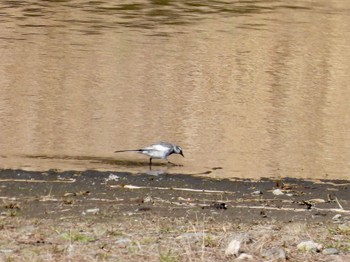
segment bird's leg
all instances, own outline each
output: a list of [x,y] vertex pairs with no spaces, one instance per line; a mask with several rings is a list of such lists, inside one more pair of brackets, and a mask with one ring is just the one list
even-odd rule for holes
[[173,166],[184,166],[182,165],[177,164],[170,162],[169,159],[167,163],[172,165]]
[[167,163],[172,165],[175,166],[177,165],[173,163],[168,160],[167,159]]
[[151,157],[149,162],[150,168],[152,165],[152,159]]

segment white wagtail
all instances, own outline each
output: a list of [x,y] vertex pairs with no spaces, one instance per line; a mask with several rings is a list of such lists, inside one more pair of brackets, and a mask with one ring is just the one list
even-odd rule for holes
[[121,150],[115,151],[115,153],[132,151],[147,155],[150,157],[150,165],[152,165],[152,160],[153,158],[158,159],[163,159],[167,160],[167,157],[172,154],[179,154],[183,156],[184,157],[182,149],[180,146],[166,142],[161,142],[154,144],[144,148],[138,149],[125,150]]

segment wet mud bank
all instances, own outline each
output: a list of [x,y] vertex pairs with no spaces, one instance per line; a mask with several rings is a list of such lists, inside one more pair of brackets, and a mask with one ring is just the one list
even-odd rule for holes
[[265,220],[274,220],[283,222],[310,221],[314,222],[323,221],[330,221],[335,215],[340,214],[343,218],[350,217],[350,181],[341,180],[328,180],[312,181],[297,179],[262,179],[258,181],[245,179],[227,180],[220,180],[197,177],[181,174],[134,174],[128,173],[91,171],[77,172],[73,171],[59,172],[52,170],[45,172],[36,172],[20,170],[0,170],[0,197],[2,201],[0,211],[2,216],[16,216],[32,218],[69,219],[87,217],[100,220],[120,219],[134,217],[166,217],[195,219],[199,217],[211,218],[217,221],[244,222],[251,222]]

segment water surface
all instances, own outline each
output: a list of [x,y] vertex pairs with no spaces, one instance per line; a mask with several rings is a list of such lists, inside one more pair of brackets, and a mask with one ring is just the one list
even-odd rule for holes
[[1,1],[0,6],[0,93],[0,168],[48,169],[80,169],[119,170],[137,172],[147,171],[147,157],[132,153],[112,154],[115,150],[135,148],[163,140],[177,143],[183,147],[185,156],[171,156],[170,160],[184,167],[155,166],[152,170],[196,174],[206,172],[213,177],[275,177],[348,178],[350,171],[350,92],[348,87],[350,71],[350,2],[346,1],[201,1],[63,1]]

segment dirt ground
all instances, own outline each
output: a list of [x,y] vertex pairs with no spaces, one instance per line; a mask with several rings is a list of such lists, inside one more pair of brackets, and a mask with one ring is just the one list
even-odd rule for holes
[[[253,261],[350,261],[350,181],[310,181],[298,179],[262,179],[258,181],[237,179],[233,180],[223,180],[177,174],[132,174],[128,173],[91,171],[77,172],[73,171],[63,172],[52,170],[45,172],[35,172],[20,170],[0,170],[0,197],[2,201],[0,208],[0,228],[2,233],[0,237],[0,261],[199,261],[234,261],[243,258]],[[315,250],[307,251],[298,248],[298,244],[305,240],[311,240],[319,245]],[[238,240],[240,247],[234,254],[230,254],[228,247],[232,240]],[[336,249],[335,253],[329,252],[330,248]]]

